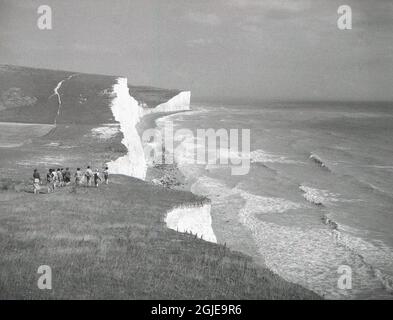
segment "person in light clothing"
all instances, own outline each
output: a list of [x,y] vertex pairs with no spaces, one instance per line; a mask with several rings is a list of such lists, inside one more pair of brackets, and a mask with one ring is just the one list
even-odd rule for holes
[[80,168],[77,168],[77,170],[75,174],[75,183],[78,187],[82,182],[83,176],[83,173],[82,173]]
[[39,194],[40,192],[40,186],[41,180],[40,175],[37,169],[34,169],[33,176],[33,188],[34,194]]
[[91,178],[93,177],[93,173],[90,167],[91,166],[88,166],[86,171],[85,174],[86,179],[86,183],[88,187],[91,186]]
[[60,168],[58,168],[57,171],[57,179],[58,185],[59,187],[63,187],[63,176],[62,172]]

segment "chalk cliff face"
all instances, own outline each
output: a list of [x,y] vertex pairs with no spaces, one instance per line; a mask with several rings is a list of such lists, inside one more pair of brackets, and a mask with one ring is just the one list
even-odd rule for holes
[[137,123],[139,122],[143,114],[143,110],[132,96],[130,96],[126,78],[118,78],[116,83],[113,88],[114,97],[111,106],[112,112],[116,121],[120,122],[120,130],[123,134],[124,137],[121,143],[127,148],[128,153],[114,161],[111,161],[108,165],[110,173],[115,174],[121,174],[138,178],[144,180],[146,176],[147,166],[144,155],[142,143],[136,128]]
[[190,232],[197,235],[198,237],[210,242],[217,243],[217,240],[212,227],[212,219],[210,214],[211,208],[211,204],[205,204],[201,206],[188,206],[175,208],[167,213],[165,220],[167,227],[176,231],[181,232]]
[[189,91],[182,91],[177,95],[172,98],[166,102],[159,105],[154,108],[146,109],[145,110],[145,114],[155,113],[162,112],[172,112],[190,110],[190,106],[191,92]]
[[130,95],[127,80],[127,78],[118,78],[117,83],[113,85],[113,91],[114,97],[112,101],[111,108],[113,114],[116,121],[120,122],[120,130],[124,136],[122,142],[129,152],[126,155],[108,163],[110,173],[127,175],[145,180],[147,169],[147,164],[144,156],[144,152],[141,140],[136,128],[137,124],[144,115],[152,113],[165,112],[173,112],[186,110],[190,110],[190,103],[191,93],[188,91],[181,92],[166,102],[159,105],[157,107],[148,109],[144,108]]
[[154,108],[148,109],[143,108],[129,93],[127,78],[118,78],[117,83],[113,85],[113,91],[114,97],[111,105],[111,109],[115,119],[120,123],[120,130],[123,134],[122,144],[128,149],[128,154],[108,163],[109,171],[113,174],[121,174],[145,180],[147,169],[147,164],[144,156],[144,152],[141,140],[136,128],[137,124],[144,115],[152,113],[163,112],[172,112],[186,110],[190,110],[190,101],[191,93],[188,91],[181,92],[166,102],[161,104]]
[[[126,175],[145,180],[146,176],[147,168],[142,142],[137,130],[136,126],[142,117],[147,113],[162,112],[172,112],[190,109],[190,92],[182,92],[177,95],[166,102],[147,112],[130,94],[126,78],[118,78],[117,81],[113,86],[113,99],[111,103],[111,108],[114,118],[120,125],[120,130],[123,134],[123,138],[122,143],[128,150],[127,154],[114,161],[108,163],[110,173]],[[206,204],[195,206],[185,206],[177,207],[168,212],[165,221],[168,227],[179,232],[190,232],[207,241],[216,243],[217,240],[212,227],[212,219],[210,214],[211,208],[211,204]]]

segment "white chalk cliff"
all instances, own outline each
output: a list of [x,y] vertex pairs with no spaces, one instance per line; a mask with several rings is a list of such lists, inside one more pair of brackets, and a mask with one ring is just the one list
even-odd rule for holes
[[210,214],[211,208],[211,204],[205,204],[205,205],[196,207],[190,206],[177,207],[168,212],[165,220],[167,227],[173,230],[180,232],[189,232],[196,235],[204,240],[215,243],[217,243],[217,240],[212,228],[212,219]]
[[122,143],[128,150],[127,154],[114,161],[108,162],[109,172],[113,174],[121,174],[138,178],[144,180],[146,176],[147,166],[144,155],[144,152],[141,140],[136,128],[137,123],[138,123],[143,115],[143,110],[135,99],[129,94],[129,90],[127,82],[127,78],[118,78],[116,84],[114,84],[113,89],[114,97],[112,101],[111,108],[113,114],[116,121],[120,122],[120,130],[123,134],[123,138]]
[[147,164],[144,156],[144,152],[141,140],[136,128],[137,124],[143,116],[150,113],[163,112],[170,112],[186,110],[190,110],[190,99],[191,95],[190,91],[183,91],[166,102],[161,104],[154,108],[145,109],[130,95],[127,80],[127,78],[118,78],[117,83],[113,85],[113,91],[114,97],[111,104],[111,109],[115,119],[120,123],[120,130],[124,136],[122,143],[128,150],[127,154],[114,161],[108,163],[110,173],[115,174],[121,174],[138,178],[144,180],[146,176],[147,168]]
[[[120,174],[134,177],[145,180],[146,176],[147,168],[142,142],[137,130],[136,126],[144,114],[159,112],[170,112],[186,110],[190,110],[190,92],[182,92],[177,95],[165,103],[159,105],[155,108],[149,109],[145,109],[139,105],[137,101],[130,95],[126,78],[118,78],[117,83],[113,85],[113,91],[114,97],[111,104],[111,108],[114,118],[120,125],[120,130],[123,134],[122,144],[128,149],[127,154],[114,161],[108,162],[109,172],[113,174]],[[168,212],[165,220],[168,227],[179,232],[190,232],[197,235],[207,241],[216,243],[217,240],[212,228],[212,219],[210,214],[211,206],[209,203],[201,206],[187,206],[177,207]]]
[[189,91],[182,91],[177,95],[172,98],[166,102],[159,105],[154,108],[146,109],[145,110],[145,114],[155,113],[162,112],[170,112],[183,111],[190,110],[190,106],[191,92]]

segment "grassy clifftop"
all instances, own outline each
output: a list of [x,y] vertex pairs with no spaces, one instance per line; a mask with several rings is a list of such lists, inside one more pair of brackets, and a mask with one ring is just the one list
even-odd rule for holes
[[7,121],[35,123],[53,123],[57,110],[57,99],[52,97],[53,91],[58,82],[72,74],[67,72],[37,69],[12,66],[8,66],[0,65],[0,121]]
[[[96,75],[63,71],[59,71],[4,65],[0,65],[0,121],[7,121],[31,123],[43,123],[50,124],[54,123],[58,110],[58,97],[54,94],[54,90],[60,81],[64,80],[59,91],[62,100],[61,123],[86,123],[113,122],[112,114],[108,106],[111,100],[111,89],[116,80],[115,76]],[[180,90],[170,90],[151,87],[129,85],[130,94],[147,108],[152,108],[167,101],[178,94]]]
[[176,90],[172,89],[171,90],[152,87],[142,86],[129,86],[130,94],[138,101],[145,103],[147,108],[153,108],[161,104],[166,102],[181,92],[180,90]]

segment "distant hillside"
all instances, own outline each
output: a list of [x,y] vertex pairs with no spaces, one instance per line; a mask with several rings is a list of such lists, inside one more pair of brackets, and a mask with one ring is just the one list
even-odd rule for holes
[[57,109],[57,103],[56,99],[49,99],[57,83],[71,74],[67,72],[46,70],[12,66],[0,66],[0,121],[7,121],[36,123],[53,123]]
[[[87,74],[16,66],[0,65],[0,121],[53,124],[57,117],[57,123],[93,123],[114,122],[110,108],[112,86],[118,77],[112,76]],[[143,107],[152,108],[169,100],[181,92],[177,90],[169,90],[144,86],[129,86],[131,94]],[[61,114],[57,115],[59,105],[57,95],[53,92],[62,80],[59,92],[62,102]]]
[[170,90],[153,87],[141,86],[129,86],[130,90],[130,93],[137,101],[142,102],[149,108],[153,108],[169,100],[181,92],[180,90],[173,90],[175,89]]

